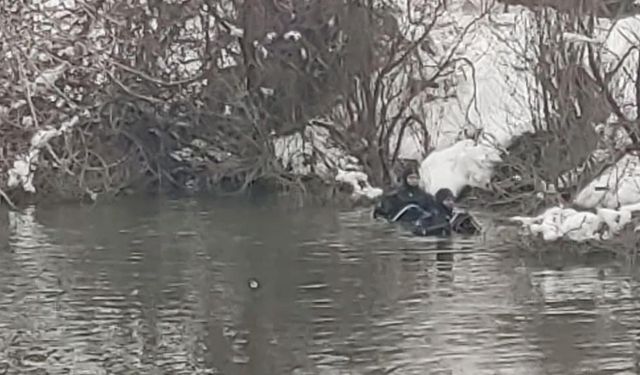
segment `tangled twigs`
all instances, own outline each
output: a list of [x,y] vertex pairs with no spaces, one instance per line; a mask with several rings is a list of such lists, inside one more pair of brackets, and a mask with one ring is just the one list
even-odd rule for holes
[[[239,194],[251,188],[256,181],[267,181],[283,189],[308,192],[304,173],[324,170],[323,181],[329,181],[340,163],[332,152],[313,143],[312,161],[296,171],[275,146],[280,137],[305,130],[313,117],[331,118],[325,142],[345,155],[355,155],[368,174],[388,179],[400,152],[400,140],[394,137],[412,133],[428,139],[422,106],[415,105],[418,100],[432,101],[452,94],[438,82],[449,77],[465,61],[461,53],[464,37],[484,14],[463,27],[455,28],[456,38],[440,54],[423,48],[445,16],[443,1],[421,0],[411,2],[412,21],[429,27],[408,32],[392,8],[396,1],[381,0],[381,4],[357,4],[340,0],[312,0],[291,9],[262,2],[264,7],[249,7],[242,0],[225,0],[223,7],[199,0],[187,7],[168,8],[167,3],[135,0],[117,4],[98,0],[88,0],[65,7],[64,12],[30,6],[22,1],[0,10],[0,25],[4,34],[0,52],[12,57],[0,62],[0,105],[11,106],[1,124],[20,124],[31,120],[32,127],[19,129],[27,149],[33,136],[55,130],[65,119],[81,110],[84,121],[74,131],[47,144],[39,157],[36,190],[59,190],[76,194],[109,192],[138,183],[179,190],[201,184],[216,189],[230,181],[230,189]],[[306,138],[301,147],[296,153],[306,153]]]
[[140,70],[132,68],[113,59],[110,59],[108,62],[126,71],[137,75],[153,83],[167,87],[184,85],[199,81],[199,80],[203,79],[203,74],[200,74],[192,78],[174,81],[167,81],[157,78],[155,78]]
[[128,94],[136,98],[144,100],[152,103],[163,104],[164,101],[148,95],[140,94],[136,92],[132,89],[116,78],[114,74],[108,71],[107,74],[111,79],[114,82],[123,90]]
[[20,56],[20,52],[13,51],[15,55],[18,63],[19,74],[23,85],[23,89],[30,109],[34,127],[38,129],[39,125],[37,114],[35,107],[33,103],[31,89],[25,73],[21,57]]

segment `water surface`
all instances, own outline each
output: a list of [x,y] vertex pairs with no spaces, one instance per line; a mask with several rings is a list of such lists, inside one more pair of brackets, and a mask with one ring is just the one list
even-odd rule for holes
[[608,260],[567,259],[551,262],[529,257],[496,241],[479,238],[442,241],[414,238],[371,219],[369,211],[342,211],[326,208],[293,209],[278,205],[194,200],[134,200],[112,204],[92,206],[63,206],[12,213],[9,247],[0,250],[0,374],[492,374],[636,374],[640,342],[640,287],[628,267]]

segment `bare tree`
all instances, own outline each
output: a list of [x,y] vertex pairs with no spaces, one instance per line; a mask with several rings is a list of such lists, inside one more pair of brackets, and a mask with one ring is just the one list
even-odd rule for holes
[[[531,25],[528,46],[533,57],[528,68],[535,72],[536,84],[530,88],[532,96],[533,131],[516,139],[505,154],[505,162],[500,165],[494,183],[501,197],[494,203],[511,203],[521,201],[545,203],[531,198],[532,194],[551,189],[559,194],[562,201],[569,201],[592,180],[638,146],[637,120],[626,111],[616,97],[613,79],[619,79],[622,68],[629,69],[625,62],[632,50],[628,51],[615,66],[610,66],[600,43],[591,42],[599,39],[602,32],[597,29],[596,17],[614,13],[610,4],[608,13],[604,12],[602,2],[581,2],[580,7],[556,10],[549,6],[541,6],[533,9],[530,19]],[[534,212],[539,205],[526,204],[518,209]],[[589,42],[575,42],[576,35]],[[626,137],[627,143],[615,141]]]
[[[444,15],[444,2],[437,0],[409,0],[403,13],[396,1],[285,0],[228,0],[144,1],[88,0],[49,8],[43,3],[13,3],[0,9],[0,34],[3,59],[0,75],[0,131],[5,141],[0,156],[3,173],[16,168],[17,160],[31,168],[39,166],[33,182],[43,197],[49,193],[72,199],[118,194],[122,192],[194,188],[242,192],[257,181],[272,181],[282,188],[301,186],[301,177],[277,160],[274,138],[302,132],[311,125],[325,127],[333,144],[356,157],[376,183],[390,182],[404,133],[419,132],[427,146],[430,139],[420,111],[432,101],[451,95],[446,78],[462,65],[471,65],[461,55],[461,42],[474,23],[461,27],[454,41],[438,49],[432,35]],[[46,129],[53,130],[37,147],[29,143]],[[19,189],[4,183],[0,190],[19,196]]]
[[[352,4],[349,11],[357,20],[343,29],[347,39],[344,69],[353,73],[340,93],[336,109],[330,117],[334,139],[339,141],[359,160],[373,181],[380,184],[387,184],[392,180],[394,167],[397,163],[402,140],[409,131],[419,133],[427,152],[430,139],[427,126],[424,122],[424,108],[435,101],[451,98],[453,93],[450,83],[452,74],[465,65],[473,69],[473,65],[463,55],[463,41],[466,35],[487,12],[480,13],[471,23],[459,27],[453,41],[439,41],[433,39],[434,31],[443,26],[445,13],[445,1],[417,0],[406,2],[406,9],[400,9],[394,1],[371,2],[364,4]],[[374,40],[368,37],[374,35]]]

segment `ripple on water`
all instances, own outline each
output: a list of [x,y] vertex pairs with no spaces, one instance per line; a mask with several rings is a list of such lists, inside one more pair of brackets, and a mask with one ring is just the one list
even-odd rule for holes
[[304,291],[324,289],[328,287],[328,284],[324,283],[308,283],[310,284],[299,285],[298,288]]

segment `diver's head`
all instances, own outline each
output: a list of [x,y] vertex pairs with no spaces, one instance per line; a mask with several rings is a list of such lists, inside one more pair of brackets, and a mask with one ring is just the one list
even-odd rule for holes
[[451,210],[454,208],[455,204],[455,198],[451,190],[447,188],[440,188],[436,193],[435,197],[436,201],[440,203],[446,207]]
[[408,168],[403,174],[402,179],[402,183],[407,186],[410,187],[418,187],[420,180],[417,170],[416,170],[412,168]]

